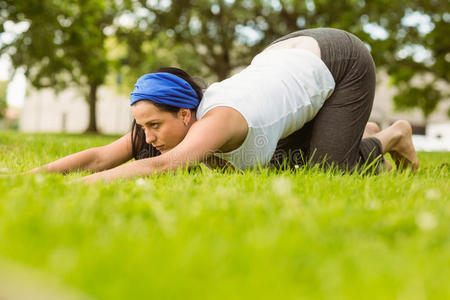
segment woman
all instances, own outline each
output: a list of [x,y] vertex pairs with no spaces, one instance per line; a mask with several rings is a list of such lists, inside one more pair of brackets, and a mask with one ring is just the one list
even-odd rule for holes
[[[412,143],[411,126],[405,121],[398,121],[382,132],[374,123],[367,123],[373,103],[375,84],[375,68],[372,58],[363,43],[355,36],[342,30],[323,28],[298,31],[281,38],[257,55],[246,69],[224,81],[212,84],[202,96],[202,91],[185,72],[170,67],[140,77],[130,97],[131,110],[135,120],[132,131],[110,145],[86,150],[66,157],[31,171],[67,172],[73,170],[89,170],[99,172],[83,178],[87,182],[125,178],[162,172],[202,161],[211,164],[221,165],[228,163],[238,170],[270,164],[280,165],[282,159],[287,159],[292,164],[298,164],[304,161],[333,165],[350,171],[369,165],[376,167],[383,162],[382,155],[389,152],[399,166],[403,165],[418,169],[418,158]],[[134,157],[136,161],[121,165]]]

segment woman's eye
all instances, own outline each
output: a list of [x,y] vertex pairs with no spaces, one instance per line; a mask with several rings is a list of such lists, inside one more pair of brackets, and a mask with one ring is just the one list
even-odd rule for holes
[[152,124],[149,126],[153,129],[157,129],[159,126],[159,124],[155,123],[153,124]]

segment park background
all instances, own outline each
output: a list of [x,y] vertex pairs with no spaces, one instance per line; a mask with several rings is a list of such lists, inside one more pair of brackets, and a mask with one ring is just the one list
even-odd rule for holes
[[[3,81],[0,85],[0,118],[7,119],[0,126],[18,128],[25,132],[101,132],[107,134],[123,134],[129,130],[131,118],[126,101],[136,79],[141,75],[163,66],[178,66],[192,75],[203,79],[206,86],[215,81],[224,79],[248,65],[252,57],[277,38],[288,33],[305,28],[332,27],[347,30],[357,35],[370,50],[378,69],[378,81],[375,101],[371,119],[384,128],[400,117],[411,121],[415,134],[426,135],[428,126],[429,143],[442,144],[437,150],[450,149],[450,113],[449,88],[450,41],[448,30],[450,18],[448,1],[370,1],[356,0],[334,1],[280,1],[276,0],[242,1],[157,1],[129,0],[55,1],[12,0],[1,1],[0,31],[0,76]],[[417,142],[426,141],[420,137]]]
[[172,174],[87,186],[72,182],[88,173],[17,175],[22,172],[77,151],[107,144],[130,128],[128,96],[137,77],[161,66],[178,66],[209,84],[237,72],[248,64],[253,56],[278,37],[302,28],[331,27],[347,30],[357,35],[369,48],[377,66],[379,83],[372,118],[384,128],[397,118],[407,118],[414,126],[416,143],[424,150],[448,150],[450,35],[450,2],[442,0],[310,0],[304,1],[278,0],[0,0],[0,96],[0,298],[13,299],[275,299],[450,299],[450,258],[449,153],[419,151],[420,169],[416,174],[390,172],[374,176],[367,174],[341,174],[313,168],[300,168],[294,171],[261,169],[241,173],[210,170],[201,166],[191,171],[179,170]]

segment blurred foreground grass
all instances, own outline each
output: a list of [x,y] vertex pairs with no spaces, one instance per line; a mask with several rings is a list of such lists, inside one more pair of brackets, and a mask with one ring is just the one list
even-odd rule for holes
[[67,183],[81,173],[67,175],[49,174],[22,176],[4,175],[24,171],[76,151],[110,142],[114,137],[68,135],[29,135],[0,131],[0,195],[0,257],[44,274],[95,299],[251,299],[450,299],[450,188],[449,171],[450,153],[420,153],[421,168],[417,174],[401,173],[386,173],[378,176],[340,175],[303,169],[293,173],[267,171],[225,174],[202,169],[189,174],[183,171],[145,179],[121,180],[108,184],[85,185]]

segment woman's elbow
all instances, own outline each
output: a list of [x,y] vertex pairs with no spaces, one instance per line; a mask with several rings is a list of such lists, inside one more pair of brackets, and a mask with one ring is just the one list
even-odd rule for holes
[[85,168],[86,170],[98,172],[98,171],[102,171],[108,169],[106,162],[102,157],[101,152],[101,147],[95,147],[87,150],[89,158],[88,163]]

